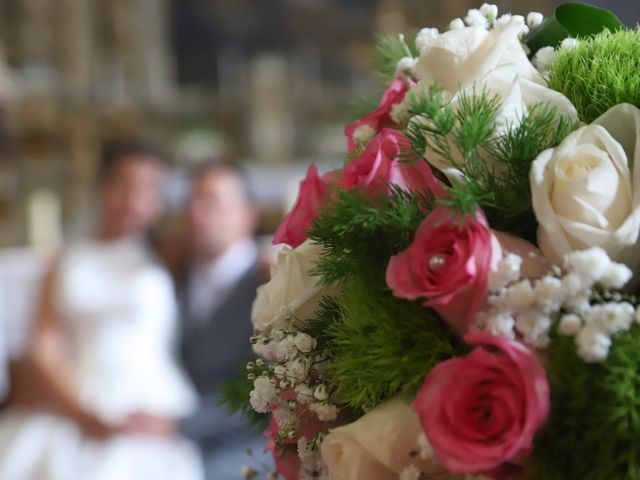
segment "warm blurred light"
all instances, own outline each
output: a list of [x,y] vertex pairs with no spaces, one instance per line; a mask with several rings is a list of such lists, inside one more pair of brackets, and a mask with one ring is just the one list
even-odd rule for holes
[[62,212],[61,199],[55,191],[48,189],[34,191],[30,196],[28,202],[28,221],[29,243],[35,250],[45,252],[50,252],[55,250],[60,247],[62,240]]

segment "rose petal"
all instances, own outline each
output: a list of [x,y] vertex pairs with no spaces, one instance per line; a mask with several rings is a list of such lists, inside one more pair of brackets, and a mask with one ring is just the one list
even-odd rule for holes
[[534,434],[546,419],[549,409],[549,391],[544,369],[535,355],[520,343],[493,336],[485,332],[476,332],[465,335],[465,342],[477,347],[465,357],[452,359],[439,364],[429,373],[413,405],[417,412],[424,430],[439,460],[453,473],[480,473],[498,468],[521,452],[530,450]]

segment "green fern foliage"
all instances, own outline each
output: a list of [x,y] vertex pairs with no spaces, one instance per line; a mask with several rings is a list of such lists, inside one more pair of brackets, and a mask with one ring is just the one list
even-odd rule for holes
[[415,35],[409,35],[406,41],[403,36],[380,36],[373,50],[372,59],[373,68],[384,81],[389,82],[395,77],[397,64],[404,57],[416,57],[418,53],[413,42],[407,40],[415,38]]
[[551,480],[579,479],[588,480],[618,479],[633,480],[640,479],[640,354],[640,326],[636,325],[630,330],[615,337],[607,360],[601,364],[587,364],[577,354],[573,338],[561,337],[554,338],[548,351],[545,363],[551,391],[551,414],[544,428],[536,437],[533,455],[529,462],[530,466],[528,478]]
[[577,122],[559,114],[555,109],[543,104],[532,105],[517,125],[507,125],[499,131],[497,127],[497,117],[501,104],[499,99],[484,92],[473,92],[461,95],[454,106],[446,101],[438,87],[432,87],[427,94],[410,96],[412,113],[416,115],[406,128],[406,135],[411,141],[416,154],[423,155],[428,159],[439,160],[457,169],[462,175],[463,180],[450,180],[449,197],[444,200],[445,204],[464,213],[474,213],[478,206],[484,211],[492,228],[508,232],[535,242],[537,224],[533,213],[529,180],[529,171],[532,163],[543,150],[556,146],[572,131],[578,127]]
[[315,267],[315,273],[319,275],[326,284],[345,281],[357,275],[386,287],[384,277],[389,257],[405,248],[412,242],[415,231],[435,202],[431,197],[421,194],[409,192],[398,188],[392,188],[391,194],[375,198],[368,197],[359,191],[338,191],[336,199],[319,214],[308,233],[310,239],[324,247],[324,254]]
[[329,207],[322,211],[309,232],[310,238],[324,247],[324,254],[314,268],[325,283],[341,283],[341,294],[338,298],[324,298],[314,320],[309,324],[307,332],[315,338],[328,356],[327,372],[339,400],[357,411],[370,409],[397,393],[406,392],[415,394],[424,378],[435,364],[456,354],[460,347],[459,342],[435,313],[416,302],[405,301],[394,297],[386,284],[385,275],[390,257],[407,247],[412,241],[417,228],[434,205],[434,198],[396,188],[392,188],[391,193],[378,198],[371,198],[358,191],[340,191]]
[[330,360],[327,365],[327,372],[339,400],[354,409],[365,412],[398,393],[416,394],[425,377],[436,364],[461,352],[464,348],[435,313],[425,308],[418,302],[409,302],[395,298],[379,286],[356,273],[352,279],[344,284],[344,291],[339,303],[333,304],[333,321],[324,324],[323,339]]

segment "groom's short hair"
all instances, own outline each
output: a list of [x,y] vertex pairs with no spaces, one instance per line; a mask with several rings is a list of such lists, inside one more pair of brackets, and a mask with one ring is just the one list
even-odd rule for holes
[[229,159],[223,158],[225,159],[208,159],[196,164],[191,173],[191,180],[196,181],[205,177],[208,175],[219,173],[228,174],[236,178],[239,182],[242,188],[242,193],[249,202],[253,201],[249,180],[247,174],[240,164]]
[[159,151],[149,143],[137,138],[123,138],[121,139],[112,139],[104,142],[100,156],[98,172],[98,181],[101,183],[109,179],[119,164],[124,161],[129,161],[132,159],[151,163],[162,169],[165,165],[163,158]]

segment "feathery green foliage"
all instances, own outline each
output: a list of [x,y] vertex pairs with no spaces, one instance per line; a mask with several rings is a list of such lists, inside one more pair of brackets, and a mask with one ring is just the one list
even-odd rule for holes
[[372,63],[375,70],[383,80],[389,82],[395,77],[398,62],[404,57],[416,57],[418,53],[414,43],[411,39],[415,39],[415,35],[409,35],[407,39],[402,38],[399,36],[380,36],[373,50],[372,59]]
[[589,123],[618,103],[629,103],[640,107],[640,33],[640,29],[616,31],[615,33],[603,32],[592,39],[584,40],[574,49],[563,50],[557,53],[550,67],[548,81],[551,88],[564,94],[574,104],[582,121]]
[[630,331],[622,333],[613,338],[613,343],[607,360],[601,364],[588,364],[576,354],[574,339],[561,336],[554,338],[547,352],[546,364],[551,393],[551,414],[543,430],[537,435],[528,478],[551,480],[563,480],[569,478],[588,480],[617,479],[640,480],[640,374],[640,326],[634,325]]
[[340,282],[342,294],[337,298],[324,297],[315,320],[309,323],[307,331],[328,355],[327,372],[340,401],[355,409],[365,410],[375,406],[399,392],[415,393],[426,375],[435,364],[454,355],[460,349],[459,342],[435,313],[417,303],[394,298],[384,280],[389,258],[405,248],[412,242],[416,229],[433,206],[433,198],[395,188],[389,194],[373,199],[357,191],[341,191],[329,207],[321,212],[309,232],[310,238],[324,247],[325,253],[316,265],[315,270],[325,283]]
[[308,233],[311,240],[323,246],[325,253],[316,265],[314,272],[322,277],[322,282],[326,284],[345,281],[356,275],[366,278],[370,281],[385,285],[384,276],[389,258],[405,248],[412,242],[416,230],[432,206],[434,200],[424,195],[406,191],[399,188],[392,188],[391,194],[372,199],[358,191],[339,191],[335,200],[318,215]]
[[308,334],[316,340],[318,350],[322,351],[326,351],[330,338],[327,334],[327,330],[329,326],[341,321],[343,316],[343,312],[340,305],[340,301],[339,297],[325,296],[320,300],[318,308],[314,314],[314,318],[310,318],[303,331]]
[[532,209],[529,176],[530,165],[539,153],[560,143],[565,136],[577,127],[577,123],[557,113],[554,109],[542,104],[533,105],[517,126],[507,125],[499,132],[497,128],[497,115],[501,105],[500,100],[485,93],[462,94],[454,106],[446,101],[438,87],[432,87],[428,94],[411,97],[411,110],[418,117],[409,123],[406,133],[412,144],[416,154],[439,159],[459,170],[464,177],[464,181],[451,180],[450,195],[445,201],[447,205],[464,213],[474,213],[478,206],[484,211],[492,227],[534,241],[537,223]]
[[366,411],[398,393],[416,394],[425,377],[436,364],[457,354],[464,348],[435,313],[423,307],[420,303],[401,300],[394,297],[380,285],[369,282],[365,276],[358,274],[344,284],[344,291],[338,304],[334,304],[333,321],[324,325],[323,340],[330,359],[327,366],[327,373],[336,390],[336,398],[353,408]]
[[221,399],[220,404],[230,414],[240,413],[244,416],[247,426],[259,433],[261,433],[268,428],[269,423],[269,419],[268,415],[256,412],[251,406],[249,402],[250,393],[253,389],[253,382],[247,378],[246,362],[243,362],[238,368],[237,374],[232,378],[223,381],[218,389],[218,393]]

